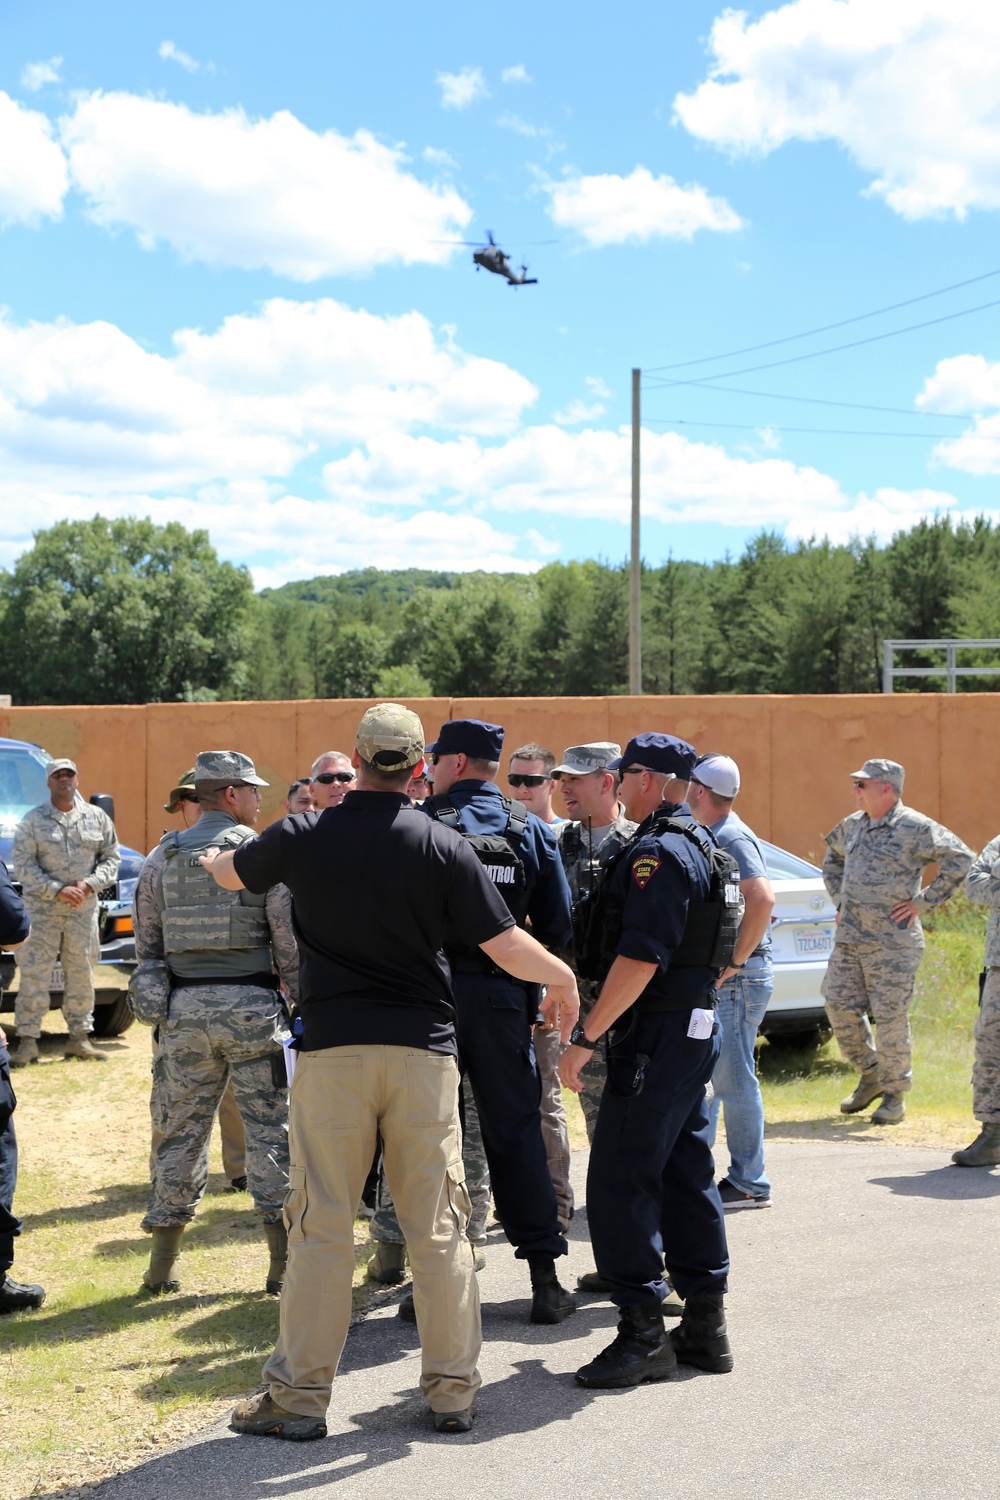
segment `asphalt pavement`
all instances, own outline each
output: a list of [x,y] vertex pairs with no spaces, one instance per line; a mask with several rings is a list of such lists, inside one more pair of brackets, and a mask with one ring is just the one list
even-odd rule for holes
[[[768,1145],[775,1206],[727,1215],[732,1266],[728,1316],[737,1369],[725,1377],[684,1370],[679,1380],[621,1392],[592,1392],[575,1385],[572,1373],[611,1340],[616,1316],[610,1302],[581,1296],[579,1311],[554,1329],[528,1324],[528,1277],[498,1231],[492,1232],[480,1283],[484,1334],[479,1415],[469,1436],[437,1436],[415,1387],[420,1369],[416,1331],[385,1304],[352,1327],[329,1413],[330,1437],[307,1445],[235,1436],[220,1422],[165,1454],[98,1486],[101,1500],[281,1500],[287,1497],[396,1500],[564,1500],[668,1496],[672,1500],[910,1500],[991,1497],[1000,1493],[997,1249],[1000,1226],[1000,1172],[954,1168],[947,1152],[861,1143],[794,1142]],[[592,1266],[584,1208],[572,1222],[567,1285]],[[579,1202],[583,1200],[586,1154],[573,1160]]]

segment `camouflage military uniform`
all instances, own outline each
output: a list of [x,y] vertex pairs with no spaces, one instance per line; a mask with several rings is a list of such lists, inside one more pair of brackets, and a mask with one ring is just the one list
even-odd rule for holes
[[[467,1228],[467,1237],[472,1244],[486,1243],[486,1228],[491,1203],[490,1182],[477,1107],[468,1077],[462,1079],[462,1113],[464,1120],[462,1139],[462,1159],[465,1170],[465,1182],[471,1202],[471,1211]],[[372,1240],[396,1244],[405,1244],[405,1237],[400,1227],[383,1167],[380,1166],[376,1213],[371,1220],[370,1231]]]
[[[924,947],[923,933],[918,916],[909,928],[897,926],[889,916],[894,906],[908,899],[927,912],[945,901],[960,884],[973,858],[972,852],[954,833],[899,801],[883,818],[872,820],[864,811],[849,815],[826,836],[828,850],[823,863],[823,879],[838,911],[835,943],[823,984],[827,1012],[842,1052],[864,1077],[875,1078],[884,1092],[897,1097],[910,1089],[912,1080],[908,1009]],[[925,865],[936,861],[940,874],[922,892],[920,886]],[[868,1018],[869,1009],[877,1027],[877,1051]]]
[[[16,828],[12,856],[15,878],[22,882],[24,899],[31,918],[31,934],[18,956],[20,979],[15,1013],[18,1036],[38,1038],[49,1004],[51,973],[60,955],[65,976],[63,1011],[71,1035],[82,1037],[93,1030],[94,991],[91,967],[99,958],[98,907],[97,892],[116,880],[121,860],[113,822],[101,808],[88,804],[77,792],[72,809],[62,813],[49,801],[28,812]],[[84,880],[92,891],[78,909],[56,898],[63,887]]]
[[[222,974],[219,982],[176,987],[171,991],[168,1020],[159,1028],[159,1052],[154,1062],[153,1127],[161,1136],[156,1152],[149,1207],[142,1226],[147,1229],[183,1226],[190,1221],[208,1183],[208,1135],[227,1082],[230,1078],[246,1131],[246,1175],[255,1206],[266,1224],[279,1222],[288,1182],[287,1093],[280,1036],[285,1018],[277,991],[258,985],[226,981]],[[163,843],[146,859],[136,890],[133,912],[138,960],[165,957],[162,885],[167,853]],[[262,908],[271,955],[293,1001],[298,995],[298,954],[292,927],[290,895],[283,885],[267,893]],[[240,829],[230,814],[208,812],[185,834],[209,840],[213,833],[252,836],[252,829]],[[208,974],[219,949],[192,950]],[[172,969],[179,955],[169,954]]]
[[[604,830],[593,830],[597,837],[596,847],[592,847],[590,835],[582,823],[574,821],[564,822],[555,828],[564,870],[568,881],[574,906],[596,881],[598,873],[633,836],[638,826],[626,818],[619,803],[619,814],[615,821]],[[606,1057],[603,1044],[594,1049],[592,1061],[588,1064],[583,1092],[579,1096],[589,1139],[592,1143],[601,1097],[607,1077]],[[580,1025],[583,1025],[601,990],[601,982],[586,980],[578,976],[578,985],[581,1003]],[[575,968],[571,953],[564,958]]]
[[986,975],[975,1030],[975,1058],[973,1070],[973,1116],[983,1124],[1000,1124],[1000,835],[991,841],[974,861],[966,877],[965,890],[971,901],[990,906],[986,937],[985,960]]

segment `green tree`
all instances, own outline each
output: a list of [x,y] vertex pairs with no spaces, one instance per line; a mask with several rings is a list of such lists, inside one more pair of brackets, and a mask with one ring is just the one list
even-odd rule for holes
[[373,625],[360,622],[344,626],[322,654],[321,682],[322,691],[319,696],[338,698],[367,698],[374,695],[376,680],[386,664],[389,641],[385,634]]
[[63,521],[35,535],[34,546],[0,577],[0,595],[5,605],[0,623],[0,647],[8,687],[19,701],[33,703],[138,703],[210,696],[240,696],[248,682],[246,617],[253,593],[248,570],[219,561],[205,531],[188,532],[176,522],[160,527],[147,520],[131,518],[110,521],[97,515],[90,521]]

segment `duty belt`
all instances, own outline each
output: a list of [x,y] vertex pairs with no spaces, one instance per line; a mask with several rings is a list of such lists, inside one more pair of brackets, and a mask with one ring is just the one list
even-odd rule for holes
[[276,991],[279,987],[278,977],[271,971],[261,971],[251,975],[229,977],[222,975],[195,977],[184,977],[171,974],[171,986],[176,989],[216,986],[262,988]]

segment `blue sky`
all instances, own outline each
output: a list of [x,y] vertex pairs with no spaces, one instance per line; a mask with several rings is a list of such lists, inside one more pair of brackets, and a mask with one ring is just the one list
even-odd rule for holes
[[[800,536],[888,535],[925,514],[993,512],[1000,461],[1000,306],[948,317],[999,300],[1000,127],[995,110],[1000,14],[965,0],[799,0],[732,13],[701,0],[634,5],[621,15],[593,3],[524,7],[298,4],[286,12],[260,3],[35,5],[7,2],[0,17],[0,441],[1,565],[29,547],[32,531],[64,516],[143,514],[207,527],[221,555],[250,565],[259,585],[368,565],[532,570],[554,559],[625,556],[628,544],[630,368],[643,368],[643,546],[646,559],[722,557],[763,526]],[[480,238],[489,229],[540,284],[516,289],[471,266],[471,250],[436,242]],[[978,283],[759,354],[663,370],[851,318],[980,276]],[[763,371],[751,367],[945,317],[918,331]],[[746,394],[667,382],[715,376]]]

